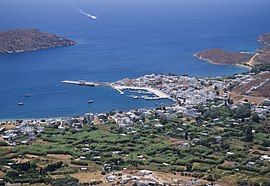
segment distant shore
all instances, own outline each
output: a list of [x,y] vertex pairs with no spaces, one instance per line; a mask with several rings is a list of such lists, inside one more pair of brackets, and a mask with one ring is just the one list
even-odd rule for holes
[[235,64],[231,64],[219,63],[213,62],[212,60],[205,58],[202,57],[198,55],[198,53],[194,54],[193,56],[199,59],[207,62],[208,63],[216,65],[221,65],[230,66],[232,65],[242,67],[247,69],[249,70],[253,69],[251,68],[253,67],[247,64],[246,65],[244,64],[239,63]]
[[207,49],[196,53],[194,56],[200,59],[208,62],[212,64],[236,65],[250,69],[256,65],[261,64],[269,64],[270,62],[270,33],[266,33],[261,35],[257,37],[257,42],[261,43],[263,46],[252,53],[250,52],[227,51],[217,48]]
[[56,35],[43,32],[37,29],[16,29],[12,30],[9,30],[0,32],[0,53],[6,54],[17,53],[32,51],[51,48],[63,46],[68,46],[77,44],[76,42],[70,39],[65,38],[61,36]]

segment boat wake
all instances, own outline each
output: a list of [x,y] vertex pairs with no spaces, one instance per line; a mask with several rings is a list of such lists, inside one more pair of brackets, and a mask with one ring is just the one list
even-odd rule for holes
[[75,7],[78,11],[79,13],[88,17],[95,20],[97,19],[97,16],[95,16],[85,12],[81,9],[75,6]]

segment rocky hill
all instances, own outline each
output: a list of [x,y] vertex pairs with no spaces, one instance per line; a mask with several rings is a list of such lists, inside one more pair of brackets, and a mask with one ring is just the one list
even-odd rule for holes
[[243,82],[241,83],[233,89],[233,93],[235,93],[239,95],[243,95],[247,96],[258,97],[270,98],[270,72],[266,71],[267,72],[261,72],[261,73],[254,76],[247,82]]
[[261,35],[257,38],[258,42],[259,42],[266,45],[270,46],[270,33],[266,33]]
[[258,49],[257,55],[255,56],[254,60],[254,64],[262,64],[262,63],[266,64],[270,64],[270,33],[266,33],[261,35],[257,38],[258,42],[262,43],[264,46],[262,48]]
[[52,34],[41,32],[40,30],[36,29],[15,29],[17,30],[12,30],[4,31],[0,32],[0,53],[14,53],[21,52],[30,51],[49,48],[55,47],[72,45],[76,44],[76,42],[72,40],[59,36]]
[[247,62],[251,59],[253,55],[249,53],[245,53],[235,52],[226,51],[219,49],[209,49],[205,50],[194,55],[197,57],[201,59],[209,61],[210,63],[219,64],[229,64],[229,65],[246,63]]
[[239,64],[249,66],[254,66],[260,64],[270,64],[270,33],[260,35],[257,39],[257,41],[264,45],[263,46],[257,50],[254,54],[242,52],[237,52],[225,51],[221,49],[209,49],[196,53],[195,56],[203,60],[205,60],[211,63],[218,64],[224,64],[235,65]]

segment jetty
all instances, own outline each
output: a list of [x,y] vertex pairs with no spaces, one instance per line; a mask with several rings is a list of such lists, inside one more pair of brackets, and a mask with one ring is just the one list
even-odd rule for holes
[[65,80],[60,82],[68,84],[73,84],[83,86],[111,86],[111,84],[107,82],[91,82],[83,80],[74,81],[70,80]]
[[142,97],[147,100],[160,99],[171,99],[171,97],[167,94],[161,91],[162,90],[155,89],[151,87],[128,86],[116,85],[114,83],[102,82],[90,82],[83,80],[73,81],[69,80],[65,80],[60,82],[63,82],[61,83],[72,84],[82,86],[93,86],[91,87],[99,86],[103,86],[110,87],[116,90],[122,95],[124,95],[124,90],[132,90],[145,91],[155,95],[155,97],[147,97],[149,96]]

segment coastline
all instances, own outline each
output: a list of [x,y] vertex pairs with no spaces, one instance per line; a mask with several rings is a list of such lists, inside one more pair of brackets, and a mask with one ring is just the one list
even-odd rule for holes
[[31,49],[22,50],[10,51],[0,52],[0,56],[1,55],[17,54],[31,52],[42,50],[52,49],[55,48],[64,47],[73,46],[77,44],[77,42],[75,42],[75,43],[63,45],[58,45],[50,47],[46,47]]
[[25,120],[23,121],[28,120],[43,120],[41,119],[48,120],[61,120],[61,119],[70,117],[72,116],[66,116],[64,117],[59,116],[55,117],[46,117],[42,118],[44,117],[30,118],[24,118],[8,119],[9,118],[5,119],[0,119],[0,124],[6,122],[13,122],[19,120]]
[[[9,54],[20,53],[24,52],[40,50],[64,46],[71,46],[77,44],[77,42],[71,39],[63,37],[59,35],[43,32],[38,29],[10,29],[12,30],[8,30],[0,31],[0,54]],[[14,44],[9,44],[12,43]]]
[[252,66],[248,65],[249,64],[245,65],[240,63],[232,64],[218,63],[216,63],[210,60],[211,59],[204,58],[199,56],[198,53],[194,54],[193,56],[200,60],[204,61],[211,64],[217,65],[232,66],[236,66],[245,68],[249,70],[249,72],[252,68]]

